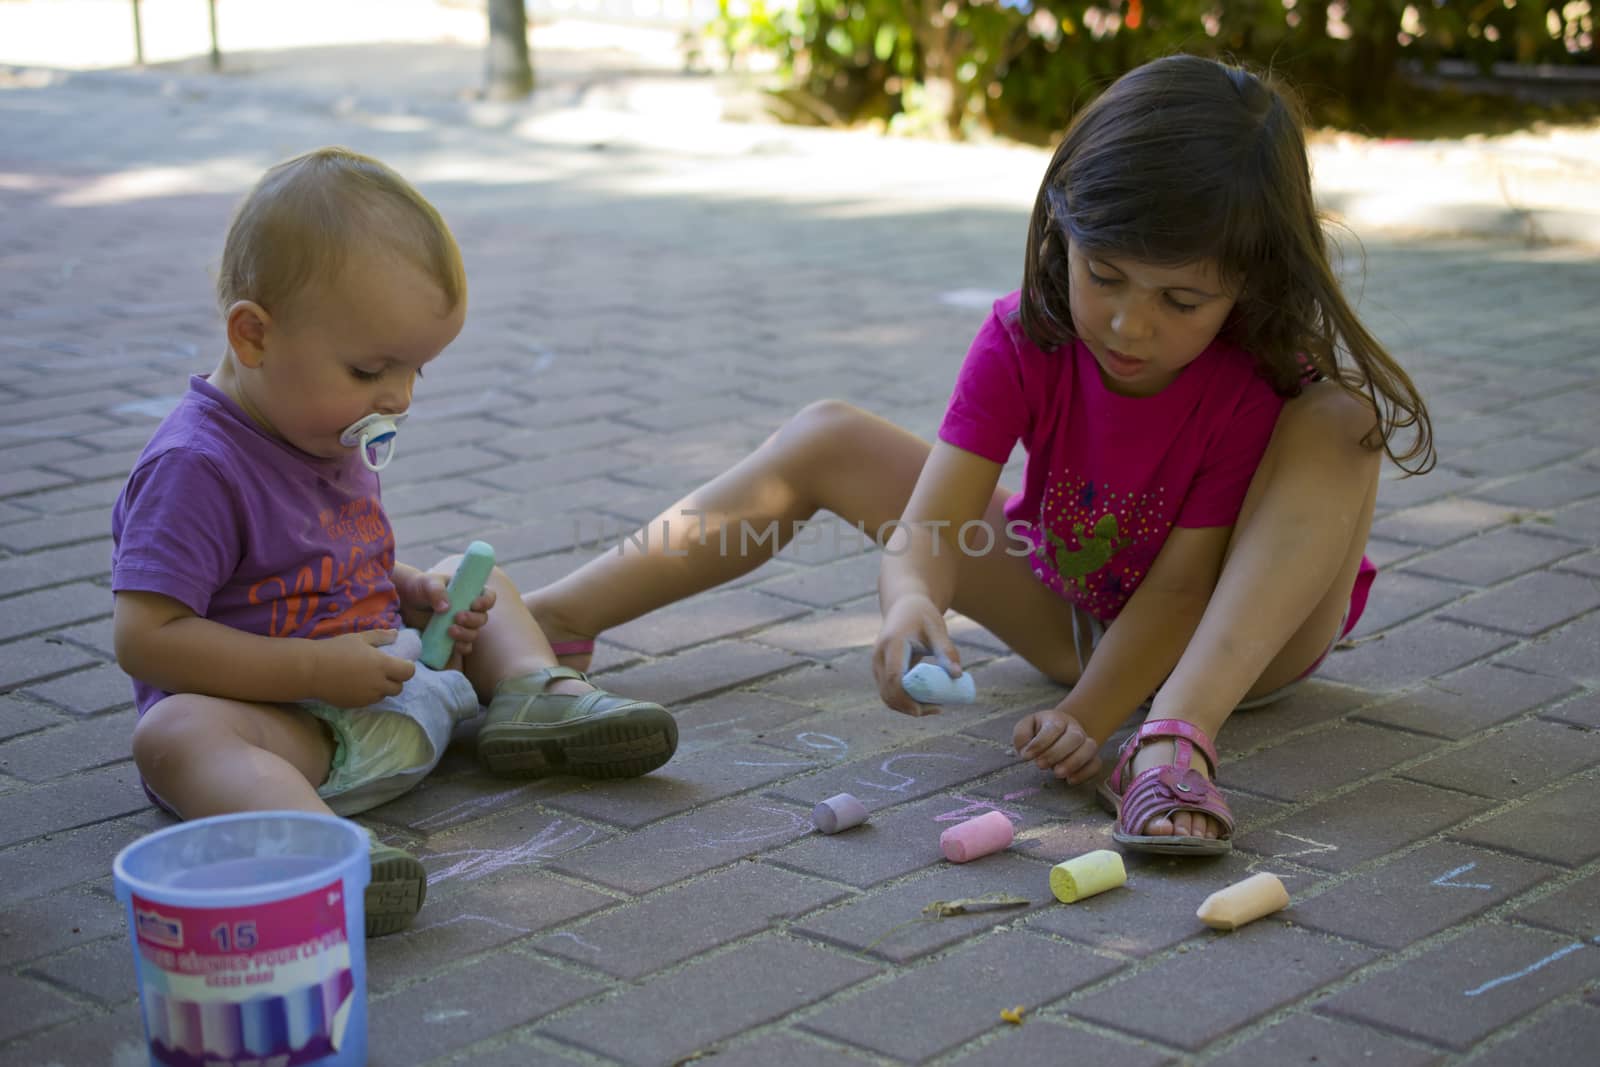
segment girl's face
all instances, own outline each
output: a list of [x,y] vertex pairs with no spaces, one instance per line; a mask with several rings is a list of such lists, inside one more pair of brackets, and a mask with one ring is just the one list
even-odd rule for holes
[[1179,267],[1162,267],[1126,258],[1087,252],[1068,240],[1071,315],[1076,332],[1095,357],[1104,383],[1111,392],[1129,396],[1151,396],[1163,390],[1211,344],[1235,306],[1235,295],[1223,287],[1217,263],[1207,260]]
[[264,429],[311,456],[332,459],[353,451],[339,441],[343,429],[370,413],[396,414],[406,411],[421,370],[455,339],[464,322],[465,301],[447,311],[443,291],[424,271],[398,258],[374,252],[352,253],[332,283],[314,284],[262,327],[259,344],[236,379],[234,400]]

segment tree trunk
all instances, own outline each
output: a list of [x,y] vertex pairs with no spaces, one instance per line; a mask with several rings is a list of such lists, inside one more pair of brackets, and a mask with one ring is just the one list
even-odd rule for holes
[[487,95],[493,99],[514,99],[527,96],[533,90],[534,78],[527,40],[527,20],[524,0],[488,0],[489,34],[487,61]]

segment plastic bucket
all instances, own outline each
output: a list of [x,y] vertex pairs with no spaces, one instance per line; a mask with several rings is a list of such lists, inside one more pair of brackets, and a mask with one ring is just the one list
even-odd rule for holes
[[126,904],[151,1064],[187,1067],[245,1064],[279,1066],[364,1064],[367,1044],[364,892],[371,873],[366,832],[351,822],[328,815],[285,811],[230,814],[186,822],[140,838],[119,852],[113,864],[115,895]]

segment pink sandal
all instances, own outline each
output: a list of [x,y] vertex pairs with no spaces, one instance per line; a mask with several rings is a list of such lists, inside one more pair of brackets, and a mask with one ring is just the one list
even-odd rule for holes
[[[1193,725],[1178,719],[1147,720],[1122,746],[1114,769],[1098,790],[1098,800],[1117,817],[1112,839],[1136,851],[1192,855],[1220,855],[1232,850],[1233,817],[1224,797],[1213,782],[1192,767],[1193,752],[1197,747],[1215,775],[1217,763],[1215,750],[1209,736]],[[1223,834],[1217,838],[1131,833],[1131,829],[1145,827],[1153,818],[1171,816],[1182,811],[1201,813],[1220,822]],[[1129,780],[1132,758],[1145,742],[1162,738],[1174,739],[1175,755],[1173,763],[1147,769]]]

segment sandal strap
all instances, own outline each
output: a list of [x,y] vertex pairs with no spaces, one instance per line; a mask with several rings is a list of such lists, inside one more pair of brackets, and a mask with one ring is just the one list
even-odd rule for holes
[[1222,838],[1232,837],[1233,817],[1224,797],[1212,782],[1193,768],[1182,769],[1170,764],[1148,769],[1136,776],[1122,797],[1119,813],[1119,822],[1124,833],[1138,835],[1155,817],[1170,817],[1184,811],[1206,814],[1222,825]]
[[572,680],[584,682],[588,682],[587,675],[573,668],[561,665],[554,665],[528,674],[519,676],[519,680],[524,680],[528,683],[536,686],[535,692],[543,692],[552,682],[560,680]]
[[1211,739],[1204,731],[1186,721],[1174,719],[1145,720],[1120,748],[1118,760],[1108,780],[1111,789],[1119,795],[1123,795],[1132,784],[1124,785],[1127,769],[1140,747],[1148,741],[1164,738],[1174,739],[1175,757],[1172,766],[1176,766],[1180,772],[1188,770],[1191,765],[1193,748],[1197,747],[1207,760],[1213,778],[1217,772],[1217,754]]

